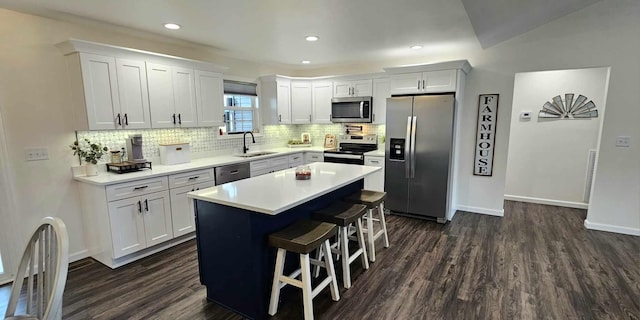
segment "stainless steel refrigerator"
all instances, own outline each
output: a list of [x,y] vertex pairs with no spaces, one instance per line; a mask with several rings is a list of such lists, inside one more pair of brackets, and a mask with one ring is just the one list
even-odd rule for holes
[[388,98],[386,115],[385,188],[387,195],[385,207],[396,214],[436,220],[440,223],[446,223],[446,217],[453,133],[455,98],[453,94],[410,96]]

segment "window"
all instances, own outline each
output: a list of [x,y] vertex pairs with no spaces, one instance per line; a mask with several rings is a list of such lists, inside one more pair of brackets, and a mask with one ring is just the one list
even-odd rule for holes
[[224,83],[225,126],[220,128],[225,132],[229,134],[251,131],[257,132],[257,115],[258,101],[256,91],[256,84],[250,83],[240,82],[225,80]]
[[228,133],[242,132],[254,130],[254,115],[256,108],[256,102],[257,98],[255,96],[237,95],[229,95],[225,94],[225,131]]

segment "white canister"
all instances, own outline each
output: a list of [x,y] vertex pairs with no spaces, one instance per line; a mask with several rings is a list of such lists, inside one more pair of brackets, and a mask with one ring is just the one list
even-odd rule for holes
[[190,152],[190,147],[189,143],[176,143],[172,144],[159,144],[160,160],[161,164],[166,165],[171,165],[184,163],[188,163],[191,161]]

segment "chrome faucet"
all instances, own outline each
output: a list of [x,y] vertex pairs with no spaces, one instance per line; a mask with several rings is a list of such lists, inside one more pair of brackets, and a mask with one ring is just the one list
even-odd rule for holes
[[250,134],[252,138],[252,142],[255,144],[256,143],[255,138],[252,132],[248,131],[243,133],[243,153],[246,154],[249,149],[246,145],[246,135],[249,134]]

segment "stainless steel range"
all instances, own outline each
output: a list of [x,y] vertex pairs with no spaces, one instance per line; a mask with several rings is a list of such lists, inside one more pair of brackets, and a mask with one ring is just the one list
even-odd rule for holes
[[364,165],[364,153],[378,149],[377,148],[377,134],[368,134],[364,135],[360,134],[345,134],[343,135],[339,135],[338,140],[338,148],[324,151],[324,162],[355,164]]

